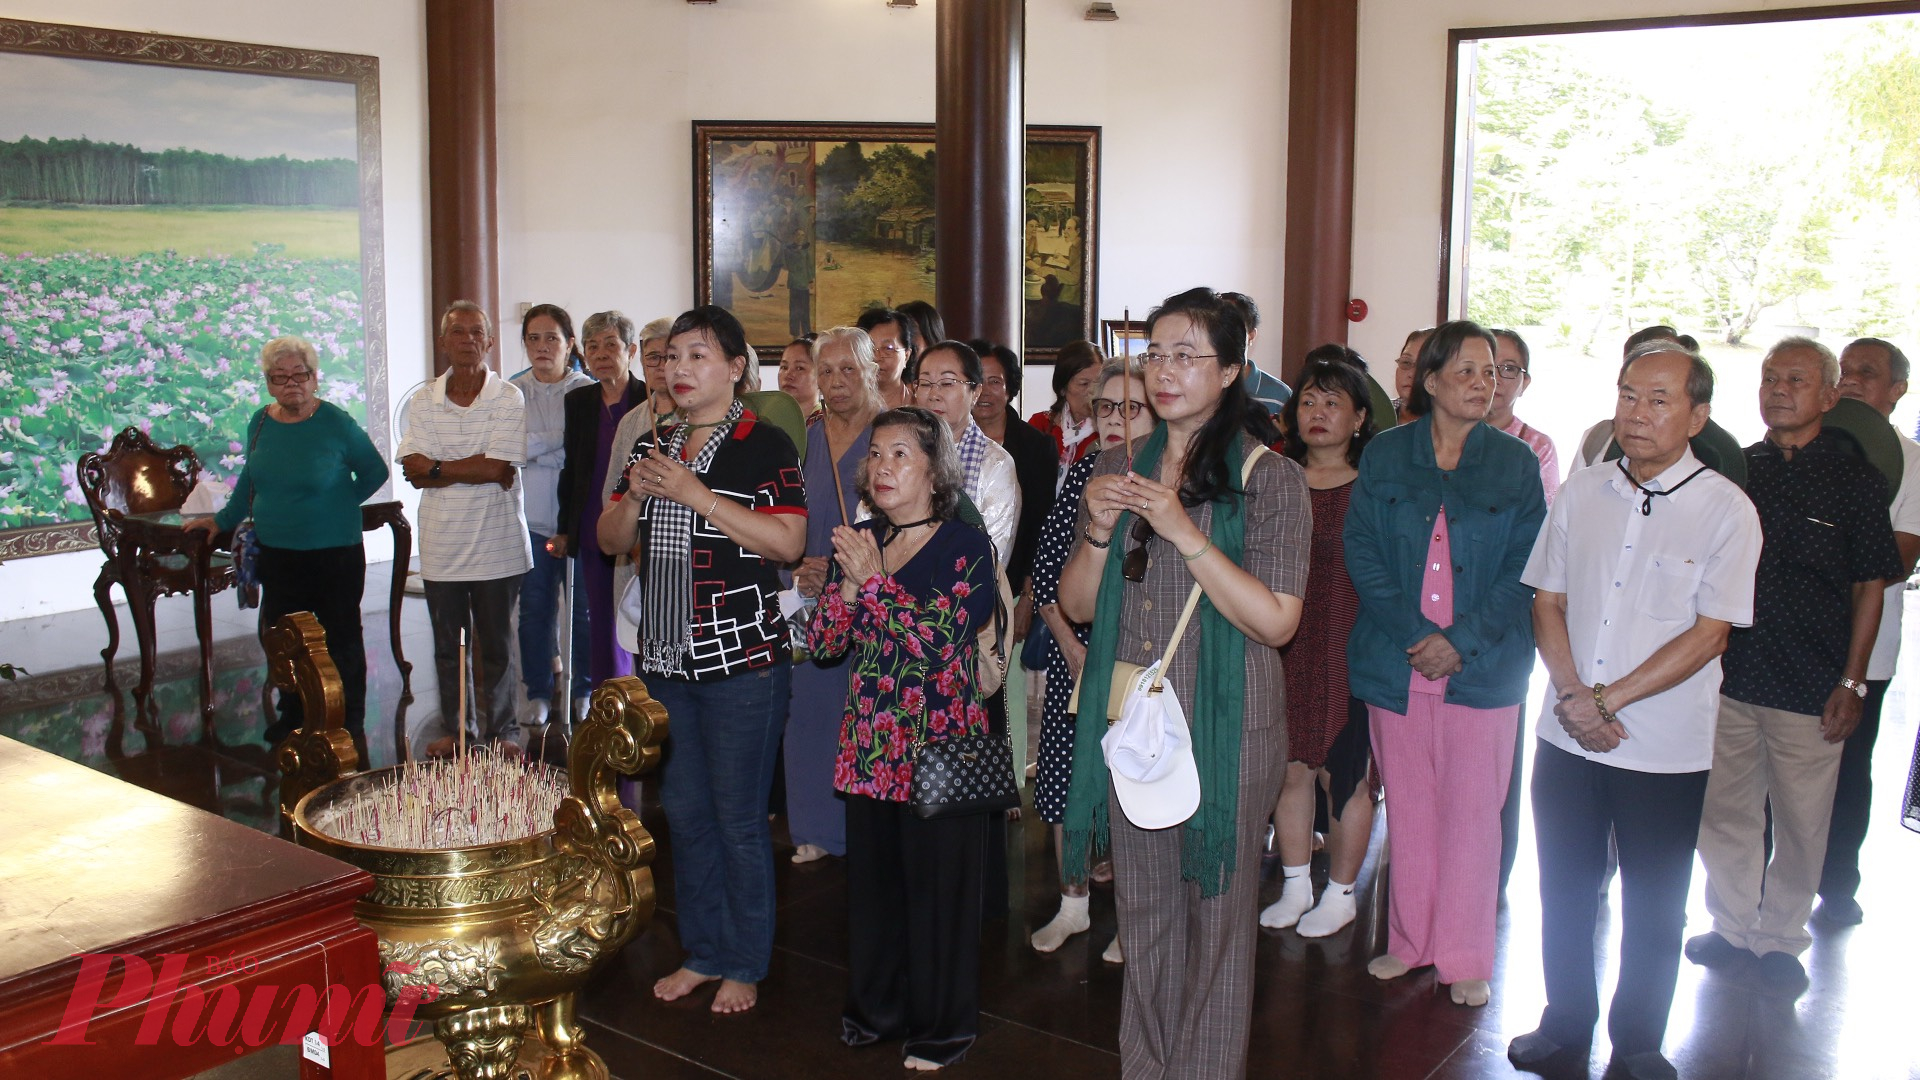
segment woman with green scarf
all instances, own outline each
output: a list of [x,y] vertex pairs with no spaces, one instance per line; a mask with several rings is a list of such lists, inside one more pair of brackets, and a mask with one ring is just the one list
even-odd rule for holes
[[[1242,378],[1248,329],[1238,309],[1208,288],[1197,288],[1168,299],[1147,318],[1148,349],[1142,360],[1150,399],[1161,421],[1134,455],[1102,454],[1087,485],[1079,523],[1080,540],[1062,575],[1058,600],[1067,619],[1092,623],[1076,725],[1063,866],[1069,875],[1084,875],[1088,851],[1113,854],[1120,937],[1127,964],[1120,1034],[1124,1077],[1238,1077],[1244,1074],[1251,1009],[1255,919],[1263,823],[1276,801],[1286,757],[1285,696],[1279,647],[1291,639],[1301,614],[1310,539],[1310,496],[1299,465],[1262,449],[1277,435],[1266,412],[1248,396]],[[1101,740],[1108,730],[1106,708],[1115,662],[1150,664],[1162,658],[1190,591],[1198,584],[1201,600],[1163,675],[1187,715],[1200,800],[1190,819],[1168,828],[1138,828],[1112,796]],[[1255,453],[1261,454],[1242,484],[1243,465]]]

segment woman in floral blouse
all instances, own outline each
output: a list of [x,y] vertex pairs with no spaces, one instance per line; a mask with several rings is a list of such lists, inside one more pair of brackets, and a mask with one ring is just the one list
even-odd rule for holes
[[850,980],[842,1021],[842,1040],[855,1047],[902,1038],[908,1068],[934,1070],[962,1059],[978,1032],[979,935],[985,829],[980,814],[921,820],[908,805],[916,743],[985,732],[989,719],[974,685],[975,636],[992,616],[996,588],[992,550],[985,532],[954,519],[965,478],[946,424],[924,409],[908,407],[878,415],[856,486],[874,517],[834,531],[835,564],[810,633],[810,649],[820,657],[852,652],[852,681],[833,784],[846,797]]

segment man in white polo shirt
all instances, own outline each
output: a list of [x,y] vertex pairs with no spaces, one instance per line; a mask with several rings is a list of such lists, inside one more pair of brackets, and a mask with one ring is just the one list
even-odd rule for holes
[[1608,1075],[1650,1080],[1677,1075],[1661,1050],[1678,969],[1696,836],[1714,753],[1721,675],[1719,659],[1732,626],[1750,625],[1762,533],[1756,510],[1737,485],[1695,459],[1687,443],[1708,421],[1714,376],[1699,356],[1676,342],[1660,341],[1635,348],[1621,374],[1613,427],[1624,457],[1571,474],[1554,502],[1522,578],[1537,591],[1533,614],[1537,644],[1553,684],[1540,716],[1531,793],[1539,854],[1546,1006],[1538,1029],[1511,1041],[1508,1058],[1520,1068],[1539,1070],[1563,1055],[1584,1065],[1599,1013],[1593,937],[1607,874],[1609,832],[1617,838],[1624,903],[1619,981],[1608,1013],[1613,1062]]
[[523,395],[486,365],[494,340],[489,316],[472,301],[455,301],[442,316],[437,344],[452,366],[413,397],[405,412],[406,433],[397,452],[406,479],[422,492],[419,527],[421,572],[434,638],[434,651],[446,737],[429,744],[428,754],[446,753],[453,746],[453,712],[459,684],[458,649],[462,629],[472,628],[468,651],[472,673],[471,731],[514,750],[522,749],[512,690],[510,637],[519,584],[532,563],[518,470],[525,460],[526,434]]
[[[1867,695],[1863,702],[1861,721],[1844,743],[1818,895],[1821,901],[1814,917],[1831,926],[1856,925],[1864,919],[1855,895],[1862,877],[1858,858],[1870,824],[1872,789],[1870,763],[1879,730],[1883,706],[1900,651],[1906,581],[1904,577],[1887,586],[1880,625],[1866,671]],[[1898,347],[1880,338],[1860,338],[1847,345],[1840,354],[1840,396],[1858,399],[1889,417],[1907,390],[1911,363]],[[1898,440],[1903,462],[1902,477],[1889,510],[1901,567],[1910,574],[1920,553],[1920,446],[1902,435]]]

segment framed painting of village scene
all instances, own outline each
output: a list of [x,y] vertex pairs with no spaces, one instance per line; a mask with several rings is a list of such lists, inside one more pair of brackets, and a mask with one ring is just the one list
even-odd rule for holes
[[0,19],[0,235],[0,559],[93,547],[97,540],[74,470],[81,454],[104,449],[119,428],[141,426],[158,446],[190,445],[201,459],[203,483],[231,485],[244,455],[241,443],[249,416],[268,400],[258,364],[261,347],[273,337],[296,333],[317,347],[320,395],[349,411],[385,453],[389,448],[379,145],[378,60],[368,56]]
[[[934,127],[929,124],[695,122],[694,131],[696,300],[728,307],[743,322],[750,343],[771,363],[783,345],[805,333],[854,322],[865,308],[934,299]],[[1099,128],[1029,126],[1026,158],[1024,283],[1026,352],[1030,360],[1045,361],[1063,344],[1096,331]]]

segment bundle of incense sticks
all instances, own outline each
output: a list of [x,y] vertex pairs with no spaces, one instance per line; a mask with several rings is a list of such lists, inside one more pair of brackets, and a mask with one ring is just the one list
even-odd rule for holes
[[383,848],[444,850],[522,839],[552,829],[554,811],[571,789],[564,771],[506,754],[489,745],[448,759],[406,762],[401,769],[380,781],[353,788],[316,813],[313,824],[319,832],[339,840]]

